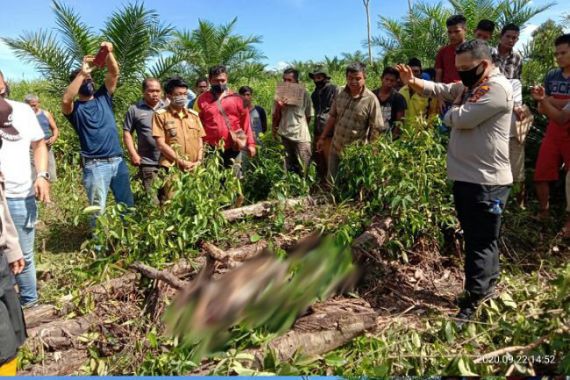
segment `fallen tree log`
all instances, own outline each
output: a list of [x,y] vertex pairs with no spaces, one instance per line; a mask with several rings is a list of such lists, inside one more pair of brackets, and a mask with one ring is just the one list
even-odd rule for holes
[[254,367],[261,368],[267,349],[272,350],[281,361],[287,361],[292,359],[297,352],[309,356],[313,356],[322,354],[343,346],[356,337],[374,329],[376,325],[377,314],[367,302],[361,299],[332,299],[320,304],[313,305],[311,314],[299,318],[295,323],[291,331],[269,343],[266,349],[258,349],[251,351],[255,358]]
[[28,339],[25,345],[34,351],[43,349],[49,351],[57,351],[76,346],[77,337],[87,332],[92,325],[96,322],[96,317],[93,315],[86,316],[67,320],[57,320],[34,328],[28,329]]
[[384,245],[388,239],[390,230],[393,225],[392,218],[388,217],[374,222],[359,236],[353,241],[352,247],[355,261],[358,262],[364,257],[368,257],[375,261],[379,261],[379,258],[374,255],[373,253]]
[[152,267],[146,265],[139,262],[136,262],[132,264],[131,263],[130,268],[135,270],[140,273],[145,277],[162,281],[166,283],[172,287],[176,289],[181,289],[187,285],[188,285],[188,282],[181,280],[171,273],[165,270],[158,270]]
[[40,305],[24,310],[24,316],[26,324],[27,329],[33,328],[45,323],[48,323],[57,319],[58,319],[59,315],[58,309],[52,305],[47,304],[43,305]]
[[[280,204],[283,201],[264,201],[251,205],[222,211],[222,214],[227,221],[230,222],[242,219],[250,216],[257,217],[264,217],[270,214],[273,207]],[[316,203],[312,197],[305,197],[283,200],[285,207],[292,207],[304,205],[310,205]]]
[[62,352],[46,353],[46,355],[42,362],[29,366],[18,372],[18,376],[60,376],[77,374],[83,364],[89,360],[89,353],[85,350],[68,350]]
[[[316,304],[311,307],[311,313],[299,318],[289,332],[271,341],[263,348],[245,350],[244,353],[250,354],[253,360],[240,360],[246,366],[256,369],[263,369],[263,363],[268,351],[272,351],[277,359],[281,361],[290,361],[297,353],[309,356],[317,356],[341,347],[357,337],[368,331],[372,331],[376,328],[378,315],[367,302],[361,299],[351,299],[342,298],[328,300],[322,303]],[[206,362],[189,374],[191,375],[210,375],[216,366],[216,362]]]

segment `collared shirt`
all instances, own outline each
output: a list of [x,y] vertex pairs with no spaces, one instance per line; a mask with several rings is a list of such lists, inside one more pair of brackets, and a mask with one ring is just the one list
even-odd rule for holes
[[311,137],[308,125],[307,118],[312,117],[312,106],[310,97],[307,91],[305,91],[302,104],[298,105],[285,105],[280,108],[281,115],[278,130],[279,135],[292,141],[301,142],[311,142]]
[[217,102],[217,98],[211,91],[207,91],[199,96],[194,103],[194,108],[198,113],[206,134],[204,141],[212,146],[217,146],[222,139],[226,149],[230,148],[232,143],[227,124],[229,122],[230,128],[235,131],[242,129],[246,133],[248,146],[255,146],[255,137],[251,129],[249,108],[244,107],[242,98],[238,95],[230,91],[221,100],[222,107],[227,117],[227,121],[223,114],[220,111]]
[[469,90],[461,83],[446,84],[429,82],[424,82],[424,95],[432,97],[442,97],[447,101],[452,102],[462,94],[461,104],[451,108],[444,117],[444,123],[452,128],[448,147],[447,166],[448,179],[483,185],[508,185],[512,183],[512,174],[510,169],[509,152],[509,139],[513,106],[513,91],[509,80],[495,67],[485,79],[476,87]]
[[378,99],[368,88],[364,88],[359,96],[353,97],[346,86],[337,96],[331,108],[329,115],[335,119],[335,130],[332,143],[333,148],[337,153],[341,153],[344,147],[356,141],[360,141],[367,142],[377,137],[384,128],[384,125]]
[[[315,117],[314,128],[314,132],[315,136],[320,136],[326,125],[331,107],[335,98],[339,91],[338,87],[331,83],[327,83],[321,88],[315,88],[311,95],[311,99],[313,104]],[[334,129],[333,129],[328,137],[332,137],[334,133]]]
[[457,82],[461,80],[458,72],[455,66],[455,61],[456,51],[457,45],[451,45],[451,44],[443,47],[439,50],[436,56],[435,63],[435,69],[442,69],[442,83],[450,83]]
[[164,107],[164,102],[161,101],[152,109],[143,99],[136,104],[131,106],[126,113],[123,128],[123,130],[131,133],[134,131],[137,135],[137,150],[141,158],[141,163],[144,165],[159,165],[160,152],[156,146],[156,141],[153,137],[152,122],[152,118],[155,111]]
[[500,55],[498,46],[497,48],[492,48],[492,56],[494,64],[498,67],[503,74],[507,79],[521,79],[522,69],[522,64],[523,60],[521,55],[513,49],[509,54],[505,55]]
[[[205,132],[203,128],[197,113],[195,111],[184,108],[179,112],[170,106],[162,109],[155,112],[153,118],[153,137],[164,137],[167,144],[182,158],[189,161],[194,162],[198,160],[201,146],[201,139],[205,136]],[[161,166],[169,167],[175,164],[162,155],[159,162]]]

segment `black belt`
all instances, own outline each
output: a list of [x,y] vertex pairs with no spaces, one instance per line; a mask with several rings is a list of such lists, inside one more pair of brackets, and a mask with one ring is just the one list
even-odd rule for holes
[[84,163],[89,162],[111,162],[115,160],[117,158],[122,158],[122,156],[112,156],[114,157],[100,158],[95,158],[81,157],[81,159]]

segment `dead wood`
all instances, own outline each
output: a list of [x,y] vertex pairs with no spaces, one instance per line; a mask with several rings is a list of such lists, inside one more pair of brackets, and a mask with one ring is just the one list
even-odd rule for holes
[[[255,360],[243,363],[257,369],[262,369],[265,356],[271,350],[280,361],[290,361],[297,353],[309,356],[320,355],[345,345],[353,339],[375,328],[377,324],[377,314],[367,302],[361,299],[331,299],[321,303],[311,306],[311,313],[298,319],[290,331],[268,343],[266,347],[244,351],[253,356]],[[195,375],[205,375],[211,373],[216,364],[212,362],[206,362],[190,374]]]
[[[296,353],[301,353],[308,356],[314,356],[328,352],[344,345],[356,337],[374,328],[376,324],[377,314],[366,301],[359,299],[332,299],[320,304],[313,305],[311,314],[302,317],[296,321],[291,331],[269,343],[268,348],[274,352],[279,360],[285,361],[291,360]],[[255,350],[253,353],[256,359],[256,367],[261,367],[265,354],[264,350]]]
[[130,268],[135,270],[140,273],[147,278],[159,280],[164,282],[176,289],[180,289],[189,284],[185,281],[181,280],[171,273],[165,270],[158,270],[152,267],[146,265],[139,262],[136,262],[132,264],[131,263]]
[[[257,217],[264,217],[270,214],[273,207],[281,203],[283,201],[264,201],[255,204],[223,211],[222,214],[227,221],[230,222],[242,219],[250,216]],[[285,206],[289,208],[302,205],[309,205],[315,203],[312,197],[302,197],[298,198],[288,199],[283,202]]]
[[61,352],[46,353],[44,360],[40,363],[29,366],[18,372],[18,375],[23,376],[60,376],[77,374],[82,365],[89,359],[89,353],[85,350],[76,350],[74,349]]
[[388,239],[390,230],[393,224],[392,218],[388,217],[375,222],[374,222],[358,237],[354,240],[352,245],[355,261],[360,261],[365,257],[369,257],[378,263],[381,259],[373,253],[383,246]]
[[39,305],[29,309],[24,309],[24,315],[26,323],[26,327],[29,329],[33,328],[45,323],[48,323],[57,319],[59,315],[58,311],[56,307],[52,305],[44,304],[46,305]]
[[75,347],[77,341],[77,337],[87,332],[92,325],[96,322],[96,318],[92,314],[87,316],[66,320],[57,320],[34,328],[28,329],[28,339],[25,344],[34,351],[38,350],[57,351],[71,347]]

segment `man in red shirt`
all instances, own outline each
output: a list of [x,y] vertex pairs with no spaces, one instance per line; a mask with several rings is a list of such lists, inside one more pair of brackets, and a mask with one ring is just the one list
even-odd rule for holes
[[458,45],[465,41],[465,31],[466,18],[462,15],[455,15],[448,18],[446,22],[449,41],[449,44],[441,48],[436,55],[435,66],[436,73],[435,82],[450,83],[457,82],[461,80],[455,66],[455,51]]
[[250,114],[248,109],[244,105],[242,98],[227,87],[228,77],[226,66],[221,65],[210,68],[209,73],[210,90],[200,95],[195,102],[194,108],[198,113],[206,134],[204,141],[212,146],[218,146],[222,140],[225,150],[222,155],[224,160],[224,166],[229,167],[236,161],[239,161],[239,157],[240,152],[233,149],[233,143],[229,130],[236,131],[242,130],[247,135],[247,152],[250,157],[255,156],[256,152],[255,138],[250,125]]

